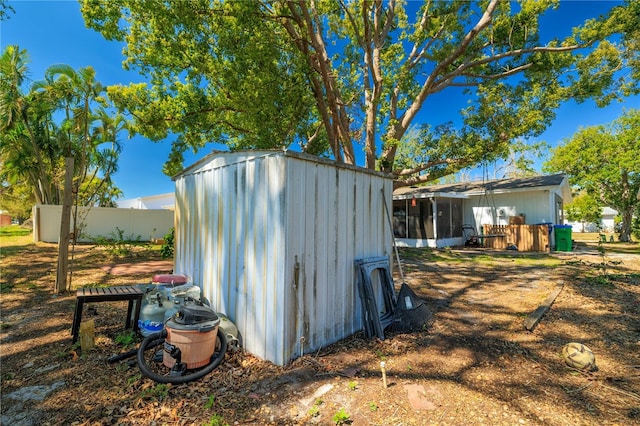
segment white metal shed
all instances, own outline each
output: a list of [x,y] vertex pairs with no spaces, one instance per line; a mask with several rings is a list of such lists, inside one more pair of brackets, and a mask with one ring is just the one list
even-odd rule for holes
[[391,254],[392,236],[383,201],[391,205],[392,179],[384,174],[291,151],[215,152],[176,175],[175,271],[190,276],[202,289],[216,311],[226,314],[238,327],[246,350],[263,359],[282,365],[301,355],[337,341],[362,329],[360,301],[355,281],[354,259]]

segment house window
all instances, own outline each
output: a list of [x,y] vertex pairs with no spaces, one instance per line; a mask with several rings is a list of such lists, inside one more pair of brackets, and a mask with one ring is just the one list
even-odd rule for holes
[[412,200],[398,200],[393,202],[393,222],[394,236],[397,238],[423,239],[435,238],[433,230],[433,207],[430,199],[416,199],[413,203]]

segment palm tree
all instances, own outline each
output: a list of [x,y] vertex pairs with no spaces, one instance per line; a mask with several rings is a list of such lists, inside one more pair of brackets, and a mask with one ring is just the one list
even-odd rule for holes
[[91,174],[87,177],[87,181],[94,181],[100,176],[102,176],[98,185],[93,187],[91,191],[85,191],[82,197],[86,200],[85,204],[88,205],[95,203],[102,206],[115,204],[112,202],[108,202],[107,199],[116,195],[121,196],[122,192],[113,186],[111,176],[117,172],[118,168],[117,161],[122,148],[117,136],[124,130],[128,129],[128,124],[124,117],[118,113],[112,116],[105,108],[99,107],[95,115],[94,124],[90,138],[91,147],[89,152],[92,169],[88,170]]
[[54,65],[47,69],[43,80],[34,82],[27,93],[23,88],[28,81],[27,51],[16,46],[8,46],[0,58],[0,153],[3,159],[3,174],[22,178],[13,180],[27,181],[33,190],[36,203],[45,204],[60,204],[62,199],[64,158],[74,157],[74,186],[78,197],[76,202],[82,205],[107,204],[106,198],[121,193],[115,187],[111,177],[117,170],[117,163],[121,148],[118,138],[120,132],[127,129],[127,122],[121,114],[111,112],[107,101],[103,96],[106,90],[96,79],[94,68],[88,67],[75,70],[67,65]]
[[[113,183],[110,176],[117,171],[117,161],[121,148],[117,140],[118,133],[126,128],[126,122],[120,114],[116,114],[112,117],[106,108],[107,102],[102,96],[106,89],[95,78],[95,70],[91,67],[81,68],[77,71],[67,65],[53,65],[47,69],[43,80],[34,82],[31,88],[31,95],[38,100],[37,105],[51,105],[62,117],[58,125],[47,120],[46,116],[42,116],[40,122],[43,126],[44,139],[49,147],[47,159],[51,166],[50,173],[57,189],[62,190],[62,175],[56,174],[54,165],[61,165],[66,157],[74,157],[73,185],[76,195],[76,204],[90,205],[110,194],[118,194],[109,188]],[[54,199],[59,202],[62,198],[59,190]],[[111,144],[107,149],[103,147],[105,143]],[[102,190],[104,194],[96,194]]]
[[29,162],[19,161],[11,162],[12,166],[17,168],[14,172],[24,175],[33,186],[36,202],[47,204],[52,202],[52,187],[49,171],[46,167],[42,148],[47,128],[42,119],[51,115],[52,110],[50,104],[41,102],[30,93],[25,94],[22,89],[28,72],[27,64],[28,60],[27,51],[16,46],[12,45],[7,47],[0,58],[0,148],[9,158],[11,153],[18,156],[27,155],[35,160]]

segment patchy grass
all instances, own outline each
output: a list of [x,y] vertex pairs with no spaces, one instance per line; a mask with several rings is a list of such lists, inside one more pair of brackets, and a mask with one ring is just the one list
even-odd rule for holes
[[[584,243],[588,245],[597,245],[600,241],[600,235],[605,235],[607,241],[602,244],[605,250],[617,253],[626,254],[640,254],[640,244],[636,242],[627,243],[618,241],[618,234],[614,233],[578,233],[572,232],[572,240],[577,243]],[[613,241],[611,241],[611,237],[613,237]]]
[[18,225],[11,225],[0,228],[0,252],[3,258],[4,257],[16,254],[26,246],[33,243],[32,234],[32,230],[24,228]]
[[534,266],[548,268],[554,268],[559,266],[563,264],[562,260],[546,255],[548,256],[540,256],[522,257],[512,258],[513,262],[517,265]]
[[623,243],[619,242],[617,243],[609,243],[603,244],[606,253],[631,254],[640,254],[640,244],[636,243]]
[[[572,240],[578,242],[584,242],[591,243],[595,242],[597,243],[600,239],[600,233],[572,232]],[[611,235],[610,233],[604,233],[606,236],[608,242]]]
[[398,248],[405,260],[412,260],[419,261],[432,262],[445,260],[450,256],[444,256],[442,251],[428,248]]
[[31,229],[24,228],[18,225],[9,225],[11,226],[0,227],[0,237],[2,237],[3,244],[6,240],[6,238],[15,237],[22,237],[26,236],[31,235]]
[[497,253],[493,252],[488,254],[462,256],[462,260],[482,264],[492,265],[492,264],[508,262],[521,266],[530,266],[542,268],[554,268],[559,266],[564,262],[548,254],[541,254],[536,252],[528,253],[511,254],[507,252],[505,253]]
[[9,283],[4,282],[0,282],[0,293],[5,293],[10,291],[13,289],[14,285]]
[[[200,380],[184,385],[159,385],[144,377],[128,360],[112,365],[104,361],[136,344],[139,337],[122,328],[127,306],[124,301],[100,305],[96,317],[96,348],[78,357],[69,332],[74,314],[74,293],[51,294],[58,247],[54,244],[28,242],[14,256],[3,256],[0,285],[15,286],[0,298],[3,359],[0,393],[4,396],[22,387],[64,380],[70,384],[50,395],[44,404],[38,404],[39,424],[165,424],[230,425],[239,424],[462,424],[472,426],[491,424],[575,424],[577,418],[583,425],[626,424],[638,418],[640,389],[630,366],[640,365],[637,330],[640,301],[640,262],[634,255],[611,254],[605,282],[589,280],[598,274],[600,258],[593,242],[575,253],[532,253],[474,249],[399,249],[406,280],[433,313],[433,324],[413,333],[388,333],[384,339],[365,339],[361,332],[279,367],[242,351],[229,351],[220,366]],[[116,275],[106,272],[121,263],[161,260],[160,252],[139,248],[125,259],[110,254],[107,248],[87,245],[76,248],[72,289],[87,285],[120,285],[148,281],[148,274]],[[584,341],[598,357],[599,372],[585,374],[568,368],[559,353],[569,341]],[[566,285],[533,333],[523,331],[522,322],[560,281]],[[418,396],[433,402],[434,410],[414,410],[408,396],[408,384],[424,389]],[[380,360],[387,364],[388,389],[383,388],[379,368]],[[33,375],[35,368],[55,364],[56,369]],[[314,391],[327,388],[319,400]],[[300,402],[308,396],[314,405]],[[35,362],[33,368],[26,367],[27,360]]]
[[563,261],[555,257],[548,253],[528,252],[495,251],[493,250],[478,254],[478,250],[468,251],[458,249],[404,248],[399,248],[400,255],[405,261],[431,263],[439,262],[454,263],[472,263],[486,265],[492,265],[497,263],[508,262],[521,266],[530,266],[544,268],[554,268],[562,265]]

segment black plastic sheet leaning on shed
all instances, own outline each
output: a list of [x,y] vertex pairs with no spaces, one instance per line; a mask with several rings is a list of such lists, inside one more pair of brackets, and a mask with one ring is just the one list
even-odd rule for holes
[[[355,263],[357,270],[357,284],[362,307],[362,315],[365,337],[369,338],[376,337],[385,340],[384,330],[388,328],[395,332],[409,332],[423,330],[433,324],[433,315],[426,305],[423,299],[419,298],[415,293],[406,283],[402,284],[398,295],[396,297],[394,284],[390,273],[389,260],[385,257],[373,257],[375,258],[357,259]],[[378,278],[381,288],[379,292],[382,300],[377,301],[372,278],[374,271],[378,271]]]
[[[394,286],[390,271],[389,262],[387,257],[371,257],[373,258],[357,259],[354,262],[357,269],[357,277],[356,281],[362,306],[362,314],[365,336],[368,338],[377,337],[384,340],[384,330],[392,323],[396,305],[396,298]],[[381,288],[381,306],[377,302],[372,277],[374,271],[378,271],[378,275]],[[380,311],[379,307],[383,307]]]

